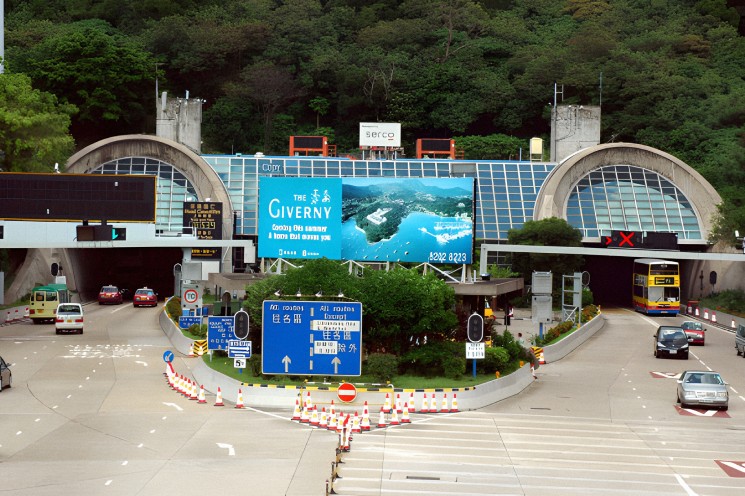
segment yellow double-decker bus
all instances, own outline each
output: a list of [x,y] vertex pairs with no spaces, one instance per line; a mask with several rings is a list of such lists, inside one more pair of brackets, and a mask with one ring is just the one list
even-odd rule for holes
[[650,315],[677,315],[680,310],[680,281],[679,266],[677,262],[658,259],[643,258],[634,260],[633,273],[633,304],[635,310]]

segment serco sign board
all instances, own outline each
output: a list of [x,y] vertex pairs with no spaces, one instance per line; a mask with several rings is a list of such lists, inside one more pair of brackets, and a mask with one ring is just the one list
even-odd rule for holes
[[262,373],[276,375],[361,376],[361,327],[362,305],[358,302],[342,302],[276,301],[266,300],[263,305],[262,334]]
[[359,132],[359,147],[393,147],[397,148],[401,146],[401,123],[360,123]]

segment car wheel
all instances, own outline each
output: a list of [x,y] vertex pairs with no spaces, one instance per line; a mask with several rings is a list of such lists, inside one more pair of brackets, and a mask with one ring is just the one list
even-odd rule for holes
[[57,330],[56,328],[55,332],[58,336],[60,334],[60,330],[58,328]]
[[721,407],[721,411],[727,411],[728,409],[728,405],[723,406]]
[[688,352],[687,354],[686,352],[683,356],[682,354],[682,358],[686,360],[688,360],[689,356]]
[[681,400],[678,394],[676,392],[676,403],[679,403],[680,405],[681,401]]

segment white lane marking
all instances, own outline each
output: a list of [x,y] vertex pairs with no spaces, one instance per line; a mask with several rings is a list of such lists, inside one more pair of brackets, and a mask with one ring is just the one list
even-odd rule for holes
[[40,418],[36,418],[35,421],[36,422],[40,422],[41,419]]
[[141,448],[144,446],[144,443],[141,443],[136,447]]
[[105,486],[109,486],[113,481],[111,480],[107,480],[105,484]]
[[745,397],[741,396],[739,396],[740,399],[744,401],[745,401]]
[[179,411],[183,411],[183,408],[178,405],[174,403],[167,402],[163,402],[164,405],[173,407],[177,409]]
[[228,456],[235,456],[235,452],[234,448],[232,444],[224,443],[216,443],[219,448],[227,449],[228,451]]
[[732,390],[734,394],[739,394],[737,390],[730,385],[731,386],[729,386],[731,390]]
[[148,363],[143,361],[135,361],[135,363],[140,364],[141,364],[145,367],[149,366],[148,365]]
[[128,306],[125,306],[123,305],[111,311],[112,314],[122,310],[126,308],[128,308]]
[[122,462],[122,466],[124,466],[128,465],[128,461],[126,460]]
[[16,434],[17,436],[22,434],[22,431],[17,431]]
[[675,477],[678,482],[681,486],[686,492],[689,496],[698,496],[697,493],[692,490],[683,479],[683,477],[678,474],[675,474]]
[[155,429],[151,429],[149,432],[150,434],[154,434],[156,431]]

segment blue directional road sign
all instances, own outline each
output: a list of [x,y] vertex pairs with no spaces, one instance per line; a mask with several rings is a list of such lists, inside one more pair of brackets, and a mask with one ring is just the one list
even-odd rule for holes
[[228,341],[234,339],[233,329],[234,319],[232,316],[210,316],[208,319],[208,350],[228,350]]
[[361,376],[361,327],[362,305],[357,302],[264,301],[263,307],[262,338],[262,370],[263,374],[290,375]]
[[252,354],[252,341],[238,340],[229,340],[228,347],[228,354],[229,358],[250,358]]
[[179,327],[182,329],[188,329],[190,326],[195,324],[200,325],[202,324],[202,316],[179,316]]
[[164,362],[169,363],[171,363],[172,362],[174,358],[174,353],[170,350],[168,350],[164,352],[163,357]]

